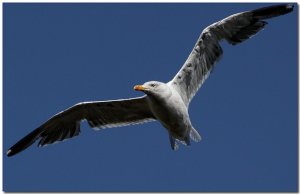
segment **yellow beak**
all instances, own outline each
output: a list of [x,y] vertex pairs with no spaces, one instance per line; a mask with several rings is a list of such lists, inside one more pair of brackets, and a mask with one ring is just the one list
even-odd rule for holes
[[134,90],[139,91],[144,91],[146,88],[144,86],[140,85],[135,85],[134,88]]

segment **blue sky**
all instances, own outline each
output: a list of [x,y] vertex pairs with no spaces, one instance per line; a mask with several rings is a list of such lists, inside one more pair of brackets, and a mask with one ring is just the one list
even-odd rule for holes
[[[297,59],[298,7],[290,14],[270,20],[267,28],[251,39],[235,47],[222,42],[224,56],[193,100],[190,106],[190,115],[193,125],[203,137],[201,143],[194,143],[189,147],[181,146],[177,153],[171,150],[166,130],[157,122],[120,128],[114,128],[96,132],[83,123],[80,136],[70,140],[41,148],[33,146],[12,158],[3,157],[3,191],[74,191],[149,191],[193,191],[197,192],[220,191],[297,191],[298,177],[297,80],[298,64]],[[132,90],[133,86],[150,80],[169,81],[177,72],[188,56],[201,31],[208,25],[232,14],[265,6],[271,4],[193,4],[15,4],[6,3],[3,7],[3,77],[4,137],[3,146],[4,152],[17,141],[56,113],[82,101],[103,100],[134,97],[143,95]]]

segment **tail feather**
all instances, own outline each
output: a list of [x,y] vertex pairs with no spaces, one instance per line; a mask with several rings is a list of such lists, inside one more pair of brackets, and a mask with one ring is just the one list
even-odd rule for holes
[[198,133],[196,129],[192,128],[190,131],[190,135],[189,133],[191,139],[196,142],[197,142],[201,141],[201,137],[199,133]]

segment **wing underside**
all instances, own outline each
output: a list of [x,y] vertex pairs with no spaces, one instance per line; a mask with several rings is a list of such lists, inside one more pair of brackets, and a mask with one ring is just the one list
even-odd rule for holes
[[191,100],[201,86],[208,77],[215,64],[219,61],[223,53],[220,43],[221,40],[226,40],[229,44],[234,45],[238,44],[250,38],[264,28],[267,23],[262,20],[290,13],[293,9],[293,5],[289,4],[277,5],[245,12],[232,15],[209,26],[203,30],[192,51],[180,70],[170,82],[173,87],[179,92],[186,105],[188,105]]
[[50,119],[38,128],[26,136],[9,149],[7,155],[11,156],[25,149],[34,143],[35,141],[40,140],[38,145],[42,146],[74,137],[80,134],[80,122],[85,119],[92,128],[98,129],[123,126],[142,123],[152,121],[156,120],[155,119],[147,104],[145,96],[143,97],[110,101],[102,101],[79,103],[68,109],[57,114]]

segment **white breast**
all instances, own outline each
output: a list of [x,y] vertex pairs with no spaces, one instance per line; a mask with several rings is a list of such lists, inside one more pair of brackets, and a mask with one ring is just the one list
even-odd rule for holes
[[151,110],[157,119],[161,122],[164,127],[168,129],[171,133],[179,137],[183,137],[190,128],[191,127],[191,123],[189,117],[187,108],[182,99],[180,95],[172,87],[168,86],[171,90],[172,94],[167,97],[160,96],[159,98],[152,96],[148,96],[147,99]]

